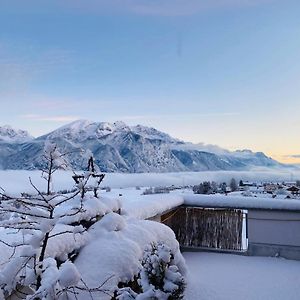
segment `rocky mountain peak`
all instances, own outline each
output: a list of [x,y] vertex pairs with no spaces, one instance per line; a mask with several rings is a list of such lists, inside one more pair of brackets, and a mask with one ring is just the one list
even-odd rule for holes
[[25,142],[33,139],[33,138],[27,131],[18,129],[15,129],[8,125],[3,125],[5,126],[0,126],[0,141],[5,142],[13,143],[15,142],[19,143],[20,142]]

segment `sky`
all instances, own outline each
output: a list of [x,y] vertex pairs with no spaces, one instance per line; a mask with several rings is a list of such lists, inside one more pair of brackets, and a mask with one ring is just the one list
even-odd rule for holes
[[0,0],[0,125],[8,124],[14,127],[27,130],[36,137],[77,119],[113,122],[120,119],[130,125],[141,124],[154,127],[186,141],[218,145],[230,150],[243,149],[262,151],[280,161],[300,163],[300,29],[300,1],[295,0],[76,0]]

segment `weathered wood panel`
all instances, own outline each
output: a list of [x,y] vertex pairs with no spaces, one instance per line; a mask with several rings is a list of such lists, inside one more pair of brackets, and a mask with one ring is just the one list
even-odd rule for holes
[[238,250],[242,250],[242,237],[243,213],[241,210],[223,209],[214,209],[186,207],[181,207],[162,216],[162,222],[172,228],[181,246],[190,247],[203,247],[219,249]]

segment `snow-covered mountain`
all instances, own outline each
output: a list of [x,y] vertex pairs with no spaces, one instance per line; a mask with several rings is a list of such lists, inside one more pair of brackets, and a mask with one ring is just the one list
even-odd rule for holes
[[129,126],[119,121],[114,123],[102,122],[93,122],[85,120],[78,120],[40,137],[32,139],[26,131],[16,131],[7,126],[1,128],[7,128],[0,137],[10,137],[0,139],[0,169],[37,169],[42,167],[43,163],[41,158],[46,141],[51,141],[56,143],[62,152],[68,153],[67,158],[73,169],[82,169],[86,167],[86,158],[85,151],[91,151],[94,155],[96,162],[102,171],[109,172],[166,172],[189,171],[222,170],[245,170],[254,167],[280,167],[284,166],[260,152],[256,153],[249,150],[231,152],[218,147],[200,144],[197,145],[183,142],[153,128],[140,125],[134,126]]
[[16,143],[25,142],[29,141],[33,139],[33,137],[29,135],[29,133],[27,131],[18,129],[14,129],[10,126],[9,125],[5,125],[5,126],[0,127],[0,142]]

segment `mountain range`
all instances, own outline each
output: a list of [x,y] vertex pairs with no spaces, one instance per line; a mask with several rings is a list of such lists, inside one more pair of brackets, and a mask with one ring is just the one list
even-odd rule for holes
[[76,170],[85,169],[87,164],[86,153],[92,152],[96,163],[103,172],[167,172],[221,170],[249,170],[254,167],[266,167],[271,168],[287,166],[280,163],[260,152],[253,152],[249,150],[230,151],[214,146],[188,143],[172,137],[167,134],[152,128],[140,125],[134,126],[129,126],[120,121],[112,123],[104,122],[93,122],[85,120],[78,120],[42,136],[35,138],[24,130],[16,130],[8,126],[0,127],[0,169],[20,169],[31,170],[43,168],[44,162],[42,157],[46,141],[55,142],[62,153],[68,153],[66,157],[71,167]]

